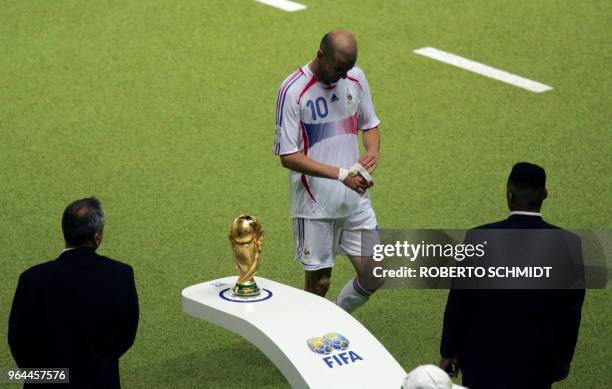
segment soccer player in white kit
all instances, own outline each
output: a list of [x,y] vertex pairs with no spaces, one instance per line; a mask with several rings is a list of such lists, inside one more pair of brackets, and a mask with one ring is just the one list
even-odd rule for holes
[[[274,154],[279,156],[283,166],[289,170],[289,181],[296,254],[305,271],[305,290],[324,297],[328,291],[335,254],[347,254],[357,273],[356,277],[345,285],[335,301],[339,306],[349,312],[362,305],[380,285],[365,268],[372,261],[361,253],[362,230],[377,231],[378,226],[368,193],[368,182],[360,175],[349,175],[347,170],[358,161],[370,174],[376,169],[379,153],[379,121],[374,109],[368,83],[363,71],[355,65],[358,49],[354,37],[349,31],[335,31],[324,35],[314,60],[293,73],[281,84],[276,101],[276,130]],[[364,155],[359,156],[358,131],[363,132]]]

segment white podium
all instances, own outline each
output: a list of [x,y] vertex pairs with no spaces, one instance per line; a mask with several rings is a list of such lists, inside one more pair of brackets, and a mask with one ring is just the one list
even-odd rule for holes
[[[230,292],[238,277],[233,276],[189,286],[182,291],[183,311],[190,315],[223,327],[244,337],[262,351],[277,367],[293,388],[332,389],[346,388],[381,389],[399,389],[406,375],[405,371],[380,342],[360,323],[349,314],[328,300],[295,288],[257,276],[256,281],[262,292],[259,296],[247,300],[235,298]],[[308,345],[308,339],[321,336],[325,342],[317,342],[321,347],[315,351]]]

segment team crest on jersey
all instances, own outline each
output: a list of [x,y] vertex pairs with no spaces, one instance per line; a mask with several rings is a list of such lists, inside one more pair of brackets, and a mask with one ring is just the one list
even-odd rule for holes
[[352,102],[352,96],[348,88],[347,91],[347,102],[350,103]]
[[336,93],[332,94],[331,101],[332,103],[337,101],[340,99],[334,94]]

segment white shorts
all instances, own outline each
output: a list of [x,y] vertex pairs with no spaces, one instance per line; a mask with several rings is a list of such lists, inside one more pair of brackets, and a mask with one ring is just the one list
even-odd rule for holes
[[362,253],[362,243],[369,246],[379,243],[378,225],[373,209],[370,207],[358,213],[339,219],[317,219],[293,218],[295,248],[296,252],[295,259],[299,259],[304,269],[312,271],[335,266],[335,255],[371,256],[371,250],[367,253]]

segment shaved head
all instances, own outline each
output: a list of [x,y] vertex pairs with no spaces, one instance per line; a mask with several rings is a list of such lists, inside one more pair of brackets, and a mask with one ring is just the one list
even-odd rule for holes
[[316,57],[310,65],[311,70],[315,73],[319,81],[329,85],[333,85],[341,79],[345,79],[350,71],[355,65],[357,57],[357,44],[354,36],[351,32],[343,30],[338,30],[329,32],[323,36]]
[[357,44],[354,36],[351,32],[343,30],[337,30],[325,34],[320,43],[320,49],[327,55],[335,57],[344,62],[355,62],[357,57]]

